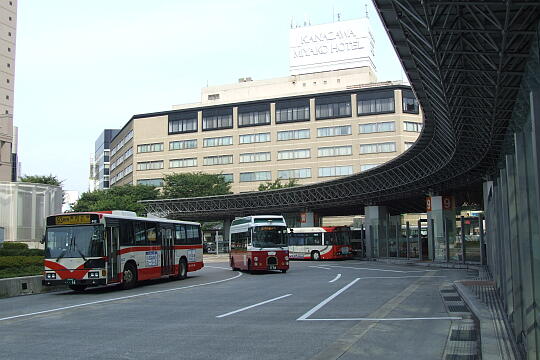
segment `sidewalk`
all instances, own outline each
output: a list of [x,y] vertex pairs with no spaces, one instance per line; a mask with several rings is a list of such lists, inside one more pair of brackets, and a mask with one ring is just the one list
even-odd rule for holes
[[213,254],[203,254],[203,261],[204,263],[219,262],[229,262],[229,255],[228,253],[224,253],[222,254],[217,254],[219,255]]

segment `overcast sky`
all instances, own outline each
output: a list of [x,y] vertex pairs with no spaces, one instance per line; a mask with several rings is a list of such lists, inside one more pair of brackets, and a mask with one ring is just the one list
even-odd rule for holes
[[402,79],[401,67],[370,0],[229,0],[151,0],[23,0],[18,3],[14,122],[19,128],[19,154],[23,175],[55,175],[64,182],[64,190],[88,191],[89,159],[94,150],[94,142],[104,128],[121,128],[134,114],[170,110],[172,105],[200,101],[200,89],[205,86],[234,83],[241,77],[251,76],[254,80],[288,76],[288,33],[292,19],[299,24],[308,18],[312,25],[332,22],[340,12],[342,21],[364,17],[367,3],[372,30],[375,38],[376,63],[379,81]]

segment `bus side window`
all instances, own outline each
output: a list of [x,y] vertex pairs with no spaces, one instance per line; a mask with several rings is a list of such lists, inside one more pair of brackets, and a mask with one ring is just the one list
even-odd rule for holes
[[200,242],[199,234],[199,230],[197,226],[193,225],[186,225],[187,235],[187,243],[192,245],[195,244],[199,244]]
[[186,232],[185,225],[175,225],[175,244],[178,245],[185,245],[187,242]]
[[133,223],[131,221],[127,220],[120,220],[120,246],[126,246],[133,245],[134,243]]
[[147,241],[151,244],[155,244],[157,240],[157,232],[156,225],[155,223],[147,222],[146,225],[146,233]]
[[138,221],[134,223],[135,238],[135,244],[138,245],[145,245],[146,243],[146,234],[145,223],[140,221]]

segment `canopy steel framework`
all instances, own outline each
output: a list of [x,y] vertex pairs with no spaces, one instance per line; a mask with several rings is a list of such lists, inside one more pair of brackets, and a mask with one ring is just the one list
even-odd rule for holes
[[514,107],[539,20],[540,2],[536,0],[509,1],[374,0],[379,15],[385,26],[424,112],[424,127],[416,144],[403,154],[388,163],[368,171],[331,181],[285,189],[211,197],[144,201],[147,211],[161,216],[204,219],[220,219],[248,214],[303,211],[307,209],[323,214],[361,214],[365,205],[387,205],[393,213],[424,211],[424,196],[429,193],[439,194],[459,191],[463,189],[478,193],[484,177],[495,171],[504,146]]

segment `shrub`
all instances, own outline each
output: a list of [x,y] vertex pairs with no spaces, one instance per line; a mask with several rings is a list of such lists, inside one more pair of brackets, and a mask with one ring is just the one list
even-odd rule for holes
[[23,250],[28,249],[28,245],[26,243],[10,242],[4,242],[3,245],[3,249],[14,249]]
[[0,257],[3,256],[44,256],[44,250],[38,249],[10,249],[0,248]]
[[0,258],[0,270],[11,268],[18,268],[39,266],[43,268],[43,256],[4,256]]

